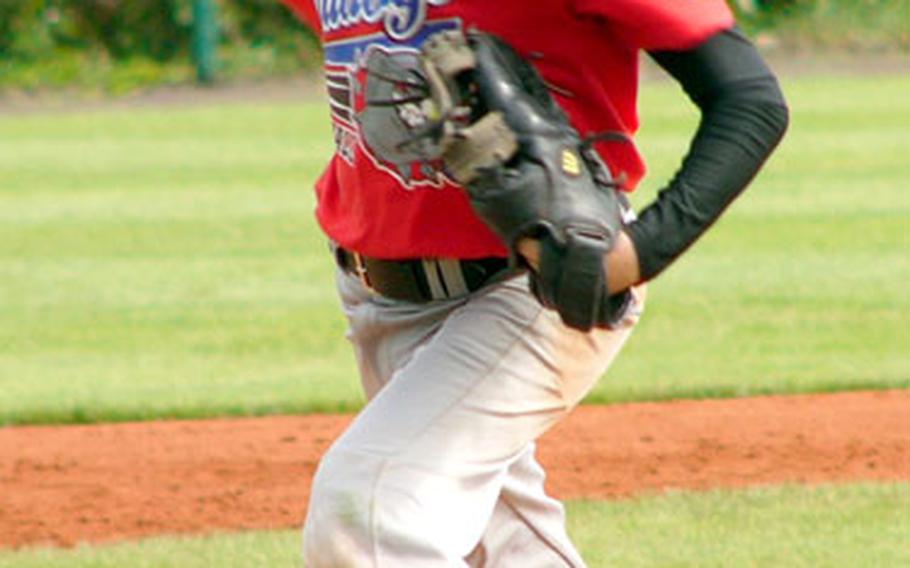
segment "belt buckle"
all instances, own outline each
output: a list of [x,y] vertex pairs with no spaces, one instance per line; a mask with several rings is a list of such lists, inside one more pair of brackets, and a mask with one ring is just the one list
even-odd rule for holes
[[354,271],[356,276],[364,287],[371,292],[375,292],[374,288],[373,288],[369,279],[366,266],[363,258],[361,254],[352,251],[351,254],[353,258],[354,266]]

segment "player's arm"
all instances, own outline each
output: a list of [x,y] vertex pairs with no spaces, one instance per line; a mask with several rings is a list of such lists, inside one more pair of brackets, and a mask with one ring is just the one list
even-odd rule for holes
[[[636,254],[639,268],[638,280],[649,280],[665,269],[702,235],[752,180],[784,135],[789,121],[787,106],[775,77],[753,45],[735,26],[713,36],[695,48],[684,51],[656,51],[649,53],[656,62],[679,82],[684,90],[701,112],[700,124],[679,170],[655,200],[640,213],[639,219],[626,228],[634,246],[631,251],[616,250],[617,256]],[[608,273],[626,281],[635,275],[620,272],[629,259],[614,258],[618,269]],[[617,281],[618,290],[628,282]]]
[[[640,213],[639,219],[628,226],[606,259],[609,291],[616,292],[655,277],[697,240],[747,186],[781,139],[788,125],[788,109],[775,77],[753,45],[736,27],[713,36],[694,48],[682,51],[653,51],[650,56],[679,82],[701,113],[701,122],[678,172],[660,193],[657,199]],[[534,266],[537,262],[538,252],[536,243],[524,240],[519,248]]]

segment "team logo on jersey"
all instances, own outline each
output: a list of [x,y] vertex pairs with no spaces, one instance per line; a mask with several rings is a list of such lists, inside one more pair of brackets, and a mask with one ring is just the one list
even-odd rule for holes
[[[376,33],[375,26],[364,27],[373,33],[325,41],[326,78],[338,156],[353,166],[358,158],[357,148],[378,168],[395,177],[403,187],[411,189],[419,187],[442,187],[446,181],[439,160],[424,160],[418,149],[403,142],[427,122],[426,110],[419,100],[419,89],[415,87],[414,78],[420,76],[419,50],[425,39],[439,32],[461,28],[459,19],[426,21],[426,6],[440,6],[452,0],[348,0],[340,1],[323,0],[318,3],[325,30],[382,21],[384,31]],[[387,104],[391,101],[404,101],[399,104]]]

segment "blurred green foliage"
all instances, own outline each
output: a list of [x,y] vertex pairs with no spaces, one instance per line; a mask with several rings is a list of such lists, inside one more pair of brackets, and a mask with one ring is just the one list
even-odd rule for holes
[[782,48],[793,50],[805,50],[812,49],[873,52],[894,51],[905,52],[910,51],[910,0],[732,0],[731,3],[741,24],[751,36],[762,36]]
[[[116,94],[149,85],[189,82],[194,78],[191,56],[193,0],[0,0],[0,90],[16,89],[29,91],[64,87],[97,88]],[[762,45],[794,49],[826,49],[910,52],[910,0],[729,0],[746,32],[762,39]],[[320,57],[316,39],[279,0],[216,0],[220,11],[220,77],[225,80],[289,75],[305,68],[317,69]]]
[[[70,85],[97,87],[118,91],[145,84],[179,82],[191,79],[192,0],[0,0],[0,87],[15,87],[29,90]],[[315,37],[278,0],[218,0],[222,70],[224,78],[271,76],[291,73],[305,67],[314,67],[318,58]]]

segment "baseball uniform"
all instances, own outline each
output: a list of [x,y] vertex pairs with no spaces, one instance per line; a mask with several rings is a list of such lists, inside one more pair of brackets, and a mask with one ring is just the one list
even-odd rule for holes
[[[412,66],[422,43],[436,32],[475,28],[500,36],[536,66],[580,134],[619,132],[632,137],[637,129],[638,57],[645,49],[678,80],[704,115],[684,165],[662,194],[634,223],[630,212],[628,232],[638,250],[642,280],[652,279],[698,238],[751,179],[784,132],[787,112],[772,75],[737,30],[724,0],[537,0],[530,2],[475,0],[285,0],[319,34],[325,54],[325,77],[337,151],[317,183],[317,219],[330,240],[338,264],[337,283],[368,404],[323,459],[314,480],[304,532],[304,557],[309,568],[349,566],[584,566],[565,531],[562,506],[544,492],[544,473],[534,456],[534,441],[572,410],[607,369],[630,334],[642,311],[644,292],[640,285],[618,326],[583,332],[566,327],[555,312],[542,308],[529,291],[527,277],[508,270],[506,246],[475,215],[463,191],[433,164],[391,158],[381,136],[366,136],[368,61],[386,60]],[[625,191],[633,191],[646,169],[636,145],[602,142],[595,147]]]

